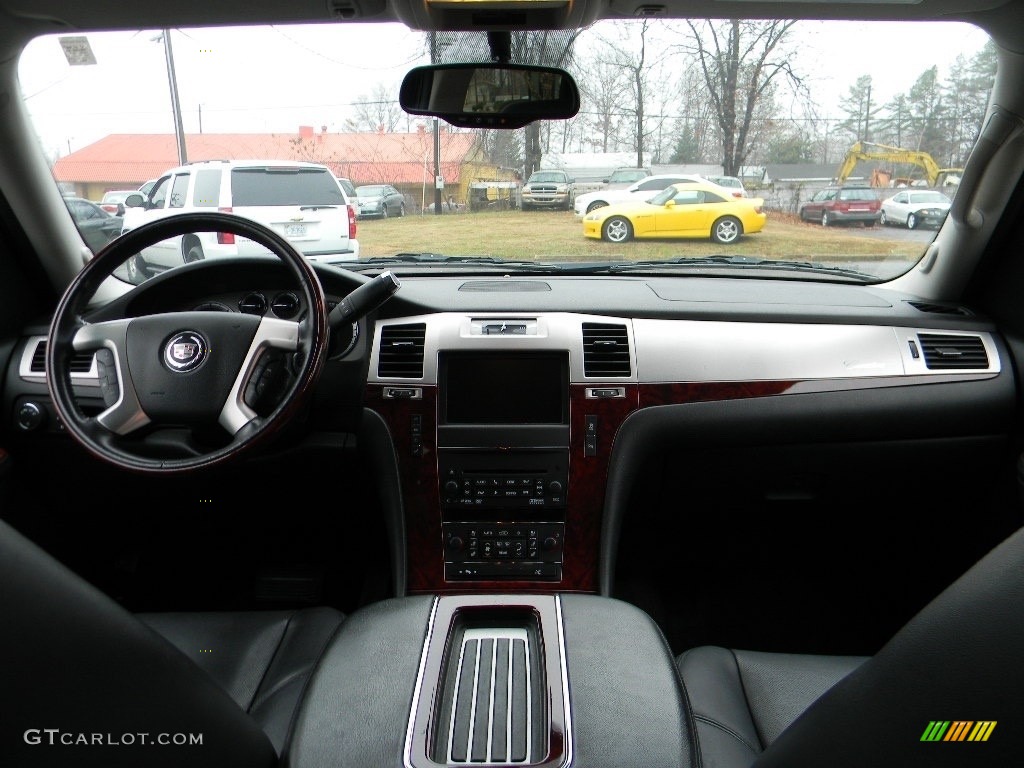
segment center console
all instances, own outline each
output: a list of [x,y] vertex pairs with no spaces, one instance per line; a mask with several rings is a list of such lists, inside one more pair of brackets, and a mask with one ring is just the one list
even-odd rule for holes
[[564,352],[521,353],[513,355],[485,352],[443,352],[439,357],[439,399],[437,455],[444,549],[445,580],[561,579],[569,474],[568,354]]
[[630,326],[609,318],[556,312],[525,316],[513,315],[444,313],[379,320],[375,330],[364,404],[375,422],[384,422],[388,444],[375,458],[392,473],[382,487],[401,491],[385,501],[388,518],[395,520],[396,561],[406,568],[404,594],[433,594],[451,592],[598,592],[601,532],[609,456],[616,433],[625,418],[639,406]]
[[300,710],[287,760],[291,768],[321,768],[326,765],[393,766],[420,768],[466,765],[601,768],[641,765],[651,768],[688,768],[692,763],[685,700],[671,653],[651,617],[628,603],[593,595],[495,593],[486,595],[411,596],[375,603],[348,616],[319,663]]

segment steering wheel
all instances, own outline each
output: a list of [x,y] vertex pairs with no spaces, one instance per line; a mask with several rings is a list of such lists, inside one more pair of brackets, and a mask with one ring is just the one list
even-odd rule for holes
[[[278,435],[307,400],[323,368],[329,344],[328,316],[323,288],[309,262],[280,235],[255,221],[222,212],[176,214],[141,226],[118,237],[102,249],[77,276],[60,300],[50,327],[46,352],[47,384],[53,404],[68,433],[97,458],[124,469],[151,474],[184,473],[223,464]],[[87,305],[102,282],[130,257],[165,239],[190,232],[230,232],[267,248],[283,262],[299,286],[305,310],[298,322],[233,312],[202,311],[175,312],[97,322],[85,320]],[[105,409],[96,416],[86,415],[75,400],[69,369],[75,352],[95,351]],[[252,405],[270,378],[281,382],[282,353],[293,354],[298,361],[280,399],[260,415]],[[157,427],[169,427],[156,457],[141,454],[138,437]],[[200,431],[214,432],[219,438],[212,449],[194,437]]]

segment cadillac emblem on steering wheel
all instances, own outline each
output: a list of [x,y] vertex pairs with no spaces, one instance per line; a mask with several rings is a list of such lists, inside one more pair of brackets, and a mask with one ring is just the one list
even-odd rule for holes
[[209,354],[209,347],[205,340],[198,332],[190,331],[183,331],[172,336],[165,344],[163,357],[166,365],[172,372],[187,372],[195,370],[202,364]]

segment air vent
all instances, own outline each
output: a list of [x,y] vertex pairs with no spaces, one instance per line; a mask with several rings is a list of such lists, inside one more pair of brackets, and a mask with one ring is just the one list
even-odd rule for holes
[[464,283],[459,287],[459,291],[470,292],[548,292],[552,290],[549,283],[542,281],[512,280],[478,280]]
[[261,293],[257,292],[253,292],[242,298],[238,303],[239,310],[244,313],[256,315],[262,315],[266,313],[268,306],[268,302],[265,296]]
[[951,304],[943,304],[930,302],[912,301],[908,301],[909,304],[924,313],[949,315],[970,316],[971,312],[962,306]]
[[382,378],[419,378],[423,376],[425,329],[425,323],[383,326],[381,334],[377,375]]
[[[87,373],[91,370],[94,353],[90,352],[81,352],[73,355],[70,366],[71,373]],[[31,364],[31,373],[45,373],[45,364],[47,344],[46,340],[41,340],[37,344],[33,353]]]
[[631,375],[631,368],[627,330],[626,325],[595,323],[582,323],[584,374],[589,377],[622,377]]
[[990,365],[982,339],[977,335],[929,334],[920,333],[918,337],[923,353],[927,368],[931,370],[986,369]]

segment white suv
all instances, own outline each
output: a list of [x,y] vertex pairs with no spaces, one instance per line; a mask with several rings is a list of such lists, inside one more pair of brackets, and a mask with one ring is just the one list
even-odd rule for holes
[[[185,212],[218,211],[232,212],[266,225],[286,238],[309,260],[333,264],[354,261],[359,255],[354,206],[330,169],[323,165],[305,162],[256,160],[202,161],[173,168],[158,179],[147,197],[141,194],[126,198],[122,233],[151,221]],[[168,239],[149,248],[127,264],[129,281],[137,282],[152,274],[181,264],[206,258],[233,255],[264,254],[266,249],[247,239],[227,233],[199,232]]]

